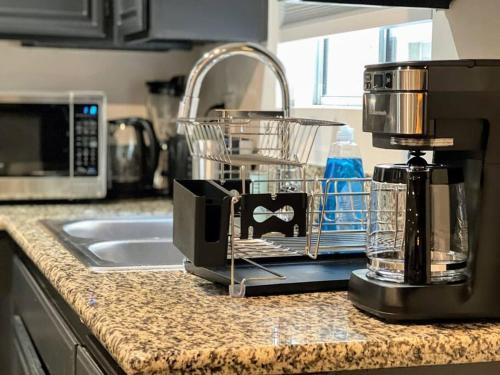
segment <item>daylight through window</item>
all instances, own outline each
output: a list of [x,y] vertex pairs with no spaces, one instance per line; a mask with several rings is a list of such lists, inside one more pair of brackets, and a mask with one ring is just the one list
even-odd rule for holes
[[278,55],[284,64],[290,81],[295,107],[301,107],[315,105],[324,105],[348,107],[360,107],[363,88],[363,70],[365,65],[396,61],[423,60],[431,59],[432,21],[427,20],[419,22],[340,33],[325,37],[308,39],[282,43],[278,47]]

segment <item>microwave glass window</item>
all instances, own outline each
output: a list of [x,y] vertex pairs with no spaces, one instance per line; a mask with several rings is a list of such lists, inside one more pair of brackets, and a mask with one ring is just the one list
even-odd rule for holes
[[61,104],[0,104],[0,176],[69,176],[70,172],[69,127],[70,122],[69,115],[69,106]]

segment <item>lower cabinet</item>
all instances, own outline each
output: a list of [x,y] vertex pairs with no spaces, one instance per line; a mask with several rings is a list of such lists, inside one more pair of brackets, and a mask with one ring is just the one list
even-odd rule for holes
[[17,314],[12,317],[13,344],[12,347],[12,360],[11,373],[14,375],[43,375],[47,374],[42,365],[42,363],[26,329],[21,319]]
[[75,375],[90,375],[94,374],[97,375],[104,374],[97,364],[88,352],[86,348],[82,346],[78,346],[76,354]]
[[44,374],[59,375],[94,375],[105,374],[76,336],[56,307],[37,282],[28,269],[19,258],[14,257],[12,272],[12,295],[13,313],[12,320],[15,352],[13,368],[16,374],[40,375]]

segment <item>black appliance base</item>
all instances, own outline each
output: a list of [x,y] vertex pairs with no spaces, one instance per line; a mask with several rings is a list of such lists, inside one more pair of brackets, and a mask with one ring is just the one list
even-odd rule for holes
[[[320,257],[315,260],[305,257],[294,257],[289,259],[277,258],[263,260],[251,259],[260,265],[287,277],[283,279],[274,279],[254,281],[247,281],[245,289],[245,296],[254,296],[327,291],[338,290],[347,290],[348,282],[352,271],[366,266],[366,258],[364,254],[337,254],[333,256]],[[218,284],[230,286],[230,266],[205,268],[194,266],[191,262],[185,261],[185,267],[188,272]],[[235,268],[235,278],[238,282],[244,278],[249,279],[255,277],[270,277],[270,273],[239,259]]]
[[367,278],[368,269],[361,269],[353,272],[349,284],[349,299],[356,307],[370,314],[388,321],[424,321],[435,320],[500,319],[500,312],[493,303],[488,303],[473,296],[470,282],[447,284],[419,285],[400,284],[375,280]]

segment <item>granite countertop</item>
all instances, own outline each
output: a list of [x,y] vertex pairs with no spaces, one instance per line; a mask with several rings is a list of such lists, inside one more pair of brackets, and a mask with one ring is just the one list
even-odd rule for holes
[[97,273],[89,271],[61,245],[49,231],[39,223],[40,219],[59,219],[134,214],[163,214],[171,210],[171,204],[164,200],[140,200],[111,203],[85,204],[0,205],[0,223],[45,275],[126,372],[130,374],[183,373],[292,373],[479,362],[500,360],[500,323],[438,324],[405,325],[384,323],[359,312],[349,303],[345,292],[318,293],[237,299],[229,298],[225,289],[181,271],[156,271]]

